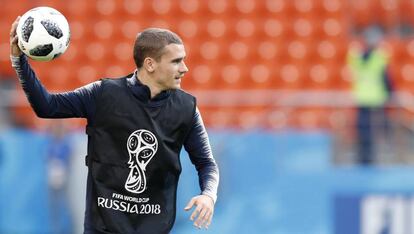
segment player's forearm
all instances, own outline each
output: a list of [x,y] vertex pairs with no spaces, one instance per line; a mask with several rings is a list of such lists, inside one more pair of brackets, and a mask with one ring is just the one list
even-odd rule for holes
[[201,136],[199,140],[194,142],[194,146],[198,146],[191,152],[190,156],[191,160],[195,166],[198,173],[199,179],[199,183],[202,194],[208,195],[213,198],[214,202],[216,201],[217,197],[217,193],[219,181],[219,171],[218,166],[213,156],[210,144],[208,138],[207,133],[205,130],[204,126],[202,126],[199,133],[195,135]]
[[32,69],[27,61],[27,59],[23,54],[19,57],[11,57],[12,65],[18,75],[19,81],[24,91],[29,102],[36,114],[40,117],[50,117],[49,104],[52,100],[51,96],[47,90],[43,86]]
[[194,123],[192,128],[184,144],[185,148],[189,154],[191,162],[195,165],[196,169],[198,172],[200,188],[201,188],[202,194],[212,197],[214,201],[216,200],[219,181],[219,170],[217,164],[214,159],[209,141],[207,132],[205,128],[200,114],[197,109],[194,116]]
[[217,197],[217,193],[219,181],[219,173],[217,165],[214,162],[214,165],[206,167],[203,167],[203,169],[198,171],[200,187],[201,187],[202,194],[207,195],[211,197],[215,204]]

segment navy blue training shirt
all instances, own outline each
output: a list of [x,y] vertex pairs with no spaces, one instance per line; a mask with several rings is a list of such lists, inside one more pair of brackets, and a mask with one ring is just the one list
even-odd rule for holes
[[[95,115],[96,107],[95,101],[97,96],[101,91],[101,81],[97,81],[84,86],[73,91],[53,94],[49,93],[43,86],[30,66],[25,55],[23,55],[18,58],[11,57],[13,67],[15,68],[20,82],[25,93],[33,109],[40,118],[70,118],[75,117],[87,119],[88,123],[93,123]],[[193,118],[193,125],[184,143],[184,148],[189,154],[190,159],[198,171],[201,193],[210,196],[215,202],[219,179],[219,174],[217,165],[213,157],[206,130],[199,112],[197,108]],[[150,97],[150,91],[148,87],[140,83],[136,77],[136,71],[135,75],[128,79],[128,85],[136,97],[150,106],[157,106],[169,97],[169,91],[162,92],[152,99]],[[85,228],[89,226],[88,210],[86,211]],[[91,200],[87,195],[87,203]],[[88,190],[86,194],[90,194]],[[86,188],[89,190],[90,186]]]

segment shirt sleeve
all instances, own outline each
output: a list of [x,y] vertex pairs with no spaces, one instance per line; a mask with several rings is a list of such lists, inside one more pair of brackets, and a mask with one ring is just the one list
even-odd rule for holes
[[197,107],[194,117],[193,125],[189,133],[187,138],[184,143],[184,146],[189,155],[191,162],[194,164],[199,176],[199,182],[201,190],[201,194],[210,196],[213,200],[215,202],[217,198],[217,193],[219,181],[219,170],[212,153],[211,147],[209,141],[208,135],[203,122],[200,112]]
[[73,118],[71,117],[86,118],[92,120],[96,111],[95,101],[97,96],[100,91],[101,81],[98,81],[79,88],[73,91],[52,94],[48,92],[36,75],[27,60],[26,56],[23,55],[19,57],[11,57],[12,65],[18,75],[19,81],[31,106],[38,117],[45,118]]

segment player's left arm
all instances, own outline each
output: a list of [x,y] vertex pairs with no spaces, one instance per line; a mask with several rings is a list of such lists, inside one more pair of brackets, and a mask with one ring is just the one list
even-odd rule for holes
[[185,149],[189,154],[191,162],[195,165],[199,178],[199,182],[201,190],[201,194],[192,198],[185,208],[186,211],[190,210],[193,206],[196,206],[190,217],[196,227],[201,228],[205,227],[206,229],[210,225],[214,211],[214,207],[217,197],[217,192],[219,181],[219,172],[217,164],[214,159],[209,141],[207,132],[203,123],[200,113],[197,109],[194,115],[194,119],[192,128],[184,144]]

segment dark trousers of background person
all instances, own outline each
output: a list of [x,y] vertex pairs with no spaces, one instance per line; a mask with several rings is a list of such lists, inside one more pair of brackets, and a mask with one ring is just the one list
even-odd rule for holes
[[375,156],[379,152],[375,152],[376,145],[376,138],[382,135],[382,137],[386,137],[389,127],[388,119],[387,118],[385,108],[379,107],[358,107],[357,112],[357,162],[362,165],[368,165],[373,163],[377,160]]

